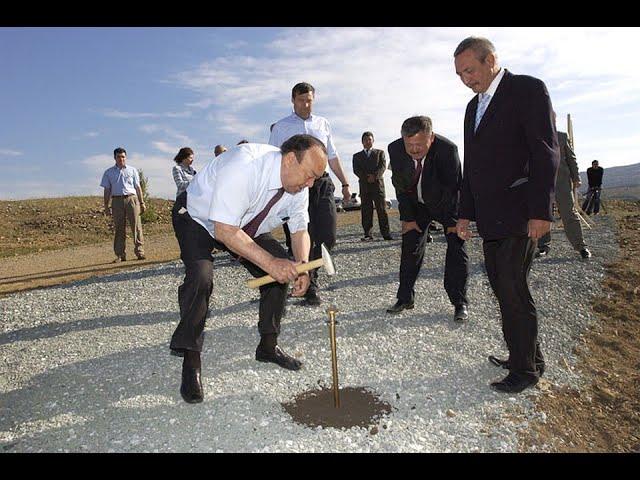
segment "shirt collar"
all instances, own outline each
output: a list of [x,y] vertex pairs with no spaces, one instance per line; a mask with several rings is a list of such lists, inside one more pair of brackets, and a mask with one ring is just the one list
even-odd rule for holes
[[311,113],[307,119],[303,119],[303,118],[297,115],[295,111],[292,112],[292,117],[300,121],[305,122],[309,121],[310,123],[313,119],[313,114]]
[[282,155],[278,152],[274,152],[273,159],[273,164],[270,169],[271,171],[268,182],[268,186],[269,190],[276,190],[283,187],[281,177],[281,163]]
[[490,85],[486,92],[485,92],[481,95],[489,95],[492,97],[494,96],[497,89],[503,77],[505,72],[505,68],[501,68],[499,72],[493,80]]

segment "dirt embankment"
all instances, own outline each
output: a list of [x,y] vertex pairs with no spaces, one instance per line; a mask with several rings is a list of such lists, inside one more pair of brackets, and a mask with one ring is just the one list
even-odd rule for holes
[[[607,213],[616,219],[618,240],[621,250],[619,258],[607,266],[607,276],[602,284],[602,290],[593,302],[591,307],[599,318],[585,336],[585,343],[576,349],[579,360],[577,367],[586,377],[594,379],[587,387],[579,391],[553,388],[539,399],[537,406],[539,411],[546,413],[546,423],[532,423],[530,430],[523,435],[522,446],[526,451],[533,445],[549,445],[554,452],[640,452],[640,260],[640,202],[626,202],[610,200],[607,204]],[[597,244],[592,248],[597,255]]]

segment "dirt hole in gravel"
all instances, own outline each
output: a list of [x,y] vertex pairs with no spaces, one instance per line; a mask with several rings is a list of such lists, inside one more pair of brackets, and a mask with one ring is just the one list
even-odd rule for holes
[[[307,391],[297,395],[291,402],[283,403],[283,407],[291,416],[295,422],[314,428],[319,426],[339,428],[368,427],[376,424],[381,417],[390,413],[392,408],[390,404],[381,401],[375,393],[363,387],[346,387],[340,389],[340,408],[335,408],[334,403],[333,389],[324,388]],[[377,427],[373,427],[372,431],[377,431]]]

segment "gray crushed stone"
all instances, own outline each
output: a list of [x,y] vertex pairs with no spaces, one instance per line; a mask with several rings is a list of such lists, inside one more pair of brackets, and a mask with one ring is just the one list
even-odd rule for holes
[[[204,402],[195,406],[184,403],[179,394],[181,359],[169,355],[168,342],[178,320],[177,289],[184,275],[179,261],[13,295],[0,299],[0,452],[517,452],[517,436],[532,420],[545,421],[546,413],[534,410],[534,399],[542,393],[539,387],[513,397],[490,390],[489,383],[505,374],[486,360],[489,354],[506,355],[497,306],[484,272],[480,239],[470,241],[470,323],[456,326],[442,283],[446,242],[440,232],[428,246],[423,269],[417,283],[416,308],[391,317],[384,310],[395,302],[401,241],[362,243],[359,224],[342,229],[333,255],[338,272],[333,278],[322,275],[324,305],[305,308],[290,298],[279,344],[305,362],[302,371],[292,372],[253,360],[257,341],[257,292],[244,286],[249,274],[223,254],[216,254],[211,318],[207,322],[203,359]],[[599,292],[605,264],[618,255],[611,218],[598,217],[597,227],[584,233],[595,257],[585,263],[571,248],[562,231],[554,231],[552,255],[535,261],[530,282],[539,313],[541,345],[547,360],[546,383],[578,388],[586,382],[574,369],[576,359],[572,351],[594,320],[588,302]],[[280,405],[300,393],[321,386],[331,387],[331,360],[325,309],[332,302],[338,307],[338,355],[341,386],[366,387],[393,406],[392,413],[379,421],[377,428],[311,428],[295,423]],[[399,238],[399,219],[391,218],[392,232]],[[535,448],[545,452],[546,444]]]

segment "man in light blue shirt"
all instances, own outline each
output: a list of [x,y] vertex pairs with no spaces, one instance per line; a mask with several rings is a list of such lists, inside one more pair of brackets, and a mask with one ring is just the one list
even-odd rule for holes
[[[143,198],[140,182],[139,174],[136,168],[126,165],[126,149],[117,147],[114,151],[115,165],[105,171],[100,185],[104,188],[104,215],[112,215],[114,223],[114,251],[116,255],[115,263],[126,261],[126,226],[127,220],[131,226],[134,244],[134,253],[140,261],[145,259],[143,244],[144,240],[140,215],[146,208]],[[110,198],[112,204],[110,209],[109,204]]]
[[[289,138],[297,134],[309,134],[323,142],[327,151],[329,167],[342,183],[342,193],[345,204],[350,198],[351,194],[347,178],[343,168],[333,141],[329,122],[323,117],[311,114],[315,92],[314,87],[308,83],[303,82],[295,85],[292,90],[293,113],[275,123],[271,131],[269,144],[279,147]],[[322,177],[316,180],[309,190],[309,212],[310,221],[308,229],[312,244],[311,248],[310,259],[314,260],[321,257],[321,245],[325,243],[326,249],[331,250],[336,241],[336,208],[334,194],[334,185],[326,170]],[[319,305],[321,301],[317,293],[318,288],[317,279],[318,273],[315,269],[311,274],[311,284],[305,296],[306,305]],[[289,233],[285,227],[287,238],[287,244],[290,245]]]

